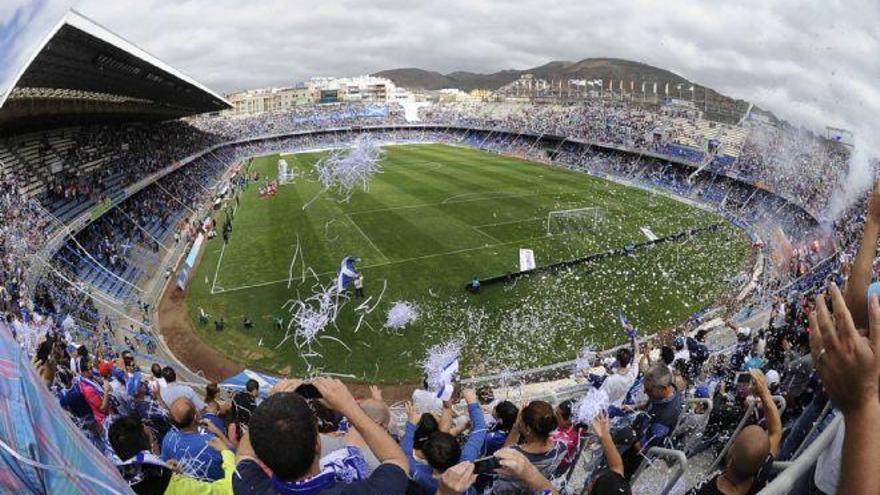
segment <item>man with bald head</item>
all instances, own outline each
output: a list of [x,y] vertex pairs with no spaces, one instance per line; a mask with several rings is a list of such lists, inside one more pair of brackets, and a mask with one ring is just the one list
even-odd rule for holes
[[782,432],[782,427],[780,415],[766,383],[766,379],[760,370],[750,369],[753,379],[753,393],[760,399],[767,425],[767,431],[757,425],[746,426],[738,435],[727,453],[725,468],[688,492],[688,495],[746,495],[756,493],[766,485],[769,468],[774,458],[778,454]]
[[225,434],[217,429],[210,421],[202,421],[199,413],[192,401],[181,396],[169,405],[169,416],[174,428],[165,435],[161,447],[161,457],[163,461],[175,460],[184,475],[206,481],[212,481],[222,479],[224,475],[222,454],[208,444],[217,437],[229,446],[229,442]]
[[[321,457],[325,456],[337,450],[350,446],[358,447],[361,451],[367,464],[368,472],[371,473],[382,464],[371,450],[358,430],[352,426],[344,435],[321,435]],[[359,405],[370,419],[387,431],[390,423],[390,410],[375,390],[372,397],[361,401]]]

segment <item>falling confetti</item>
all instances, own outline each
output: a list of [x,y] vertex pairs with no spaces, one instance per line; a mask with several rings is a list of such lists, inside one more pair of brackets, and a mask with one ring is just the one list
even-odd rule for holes
[[319,182],[323,185],[323,189],[311,200],[302,206],[304,210],[311,205],[323,192],[335,190],[342,201],[348,201],[356,188],[361,187],[364,191],[368,191],[370,178],[374,175],[381,172],[381,148],[366,136],[355,141],[349,149],[334,151],[314,164],[314,168],[318,176]]

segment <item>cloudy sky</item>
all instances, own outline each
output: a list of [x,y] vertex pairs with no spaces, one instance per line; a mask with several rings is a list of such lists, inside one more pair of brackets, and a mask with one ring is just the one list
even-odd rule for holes
[[507,68],[528,68],[553,60],[577,60],[589,57],[617,57],[640,61],[665,68],[730,95],[755,102],[792,121],[818,130],[829,124],[855,129],[863,140],[880,110],[880,2],[874,0],[739,0],[732,2],[705,0],[592,0],[588,1],[456,0],[432,1],[406,0],[187,0],[1,0],[0,5],[0,81],[4,82],[51,27],[70,6],[218,91],[286,84],[315,75],[353,75],[400,67],[417,67],[440,71],[465,70],[489,72]]

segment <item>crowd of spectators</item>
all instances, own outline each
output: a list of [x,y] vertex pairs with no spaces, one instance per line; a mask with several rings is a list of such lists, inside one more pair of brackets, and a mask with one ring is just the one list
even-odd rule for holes
[[189,121],[192,125],[206,132],[222,136],[228,139],[240,139],[305,131],[369,125],[389,125],[405,123],[403,108],[395,103],[387,104],[350,102],[348,103],[301,105],[284,111],[266,113],[255,115],[195,117]]
[[[389,494],[401,493],[472,494],[578,493],[605,494],[629,493],[657,447],[676,449],[691,457],[717,458],[710,469],[684,488],[690,495],[756,493],[774,477],[773,462],[797,459],[800,449],[840,415],[846,426],[815,465],[815,471],[790,493],[876,493],[877,487],[880,359],[875,348],[880,342],[880,306],[876,295],[868,297],[880,228],[880,185],[868,211],[858,251],[848,272],[832,275],[815,298],[778,302],[765,328],[728,327],[714,330],[736,340],[731,349],[710,350],[705,329],[637,342],[637,330],[627,326],[630,344],[611,353],[597,353],[590,368],[575,371],[583,397],[554,404],[521,396],[519,405],[499,396],[491,387],[465,388],[445,402],[415,390],[402,424],[395,420],[397,405],[386,403],[379,387],[371,387],[370,396],[356,398],[343,383],[333,378],[283,379],[265,391],[252,379],[240,390],[221,391],[214,383],[200,390],[180,382],[173,368],[152,363],[148,370],[128,349],[116,354],[100,346],[71,348],[63,333],[48,331],[32,350],[39,375],[85,434],[115,465],[136,493],[286,494],[290,493]],[[590,403],[595,394],[603,394],[606,400]]]
[[[357,399],[337,379],[283,380],[267,391],[254,380],[241,390],[223,394],[214,383],[202,391],[178,381],[174,368],[155,363],[142,369],[131,349],[116,344],[112,322],[100,316],[69,263],[55,263],[30,301],[25,295],[25,259],[38,251],[50,227],[42,208],[20,193],[15,177],[0,180],[0,308],[6,329],[16,332],[33,356],[40,376],[90,441],[112,461],[137,493],[443,493],[629,493],[653,447],[674,448],[692,457],[706,454],[720,459],[688,493],[755,493],[773,477],[772,462],[796,459],[802,447],[839,416],[846,424],[798,493],[877,493],[880,361],[880,307],[875,296],[868,298],[880,228],[880,191],[849,209],[828,234],[836,236],[837,264],[807,285],[774,284],[772,312],[766,327],[715,330],[737,341],[731,348],[709,350],[705,331],[669,335],[596,356],[593,368],[575,372],[585,387],[577,401],[522,400],[518,405],[496,396],[492,388],[464,389],[453,399],[429,407],[415,399],[401,408],[387,404],[376,387],[369,396]],[[348,139],[344,134],[328,133],[244,144],[201,157],[108,213],[70,241],[67,252],[78,250],[111,267],[126,261],[126,247],[139,242],[154,250],[162,243],[149,229],[156,223],[170,223],[168,233],[204,201],[211,183],[235,160],[269,150],[329,148]],[[715,174],[691,180],[683,166],[607,151],[560,145],[551,158],[562,165],[661,187],[704,200],[752,227],[783,209],[777,197]],[[656,115],[613,106],[543,107],[488,119],[473,111],[454,114],[436,107],[422,115],[433,122],[573,136],[628,147],[651,149]],[[192,123],[205,131],[189,135],[189,149],[166,143],[168,154],[135,163],[127,183],[165,167],[169,159],[209,146],[218,134],[228,139],[353,123],[399,122],[400,114],[362,107],[338,107],[336,113],[314,108],[270,118],[210,119]],[[786,180],[772,171],[793,166],[820,169],[799,174],[803,181],[787,184],[782,192],[805,199],[805,208],[825,207],[833,178],[844,171],[845,153],[816,144],[809,135],[787,159],[761,157],[762,139],[753,134],[746,140],[738,173],[759,181]],[[377,132],[376,138],[392,141],[444,141],[484,146],[495,151],[533,156],[536,141],[460,129]],[[809,247],[819,238],[804,233],[805,224],[797,220],[783,226],[799,243],[787,260],[794,278],[809,277],[827,252]],[[595,390],[607,396],[608,407],[586,419],[582,414]],[[85,148],[115,146],[98,131]],[[793,144],[777,134],[769,144],[781,154]],[[131,140],[142,155],[158,142]],[[40,328],[37,340],[22,328]],[[402,408],[406,421],[392,420]],[[192,216],[182,224],[201,224]]]

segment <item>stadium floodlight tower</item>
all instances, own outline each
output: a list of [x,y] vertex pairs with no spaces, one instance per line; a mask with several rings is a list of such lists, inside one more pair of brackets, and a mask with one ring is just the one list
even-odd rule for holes
[[594,231],[597,227],[598,223],[604,219],[604,212],[601,208],[595,207],[586,207],[574,209],[549,211],[546,222],[547,235]]

